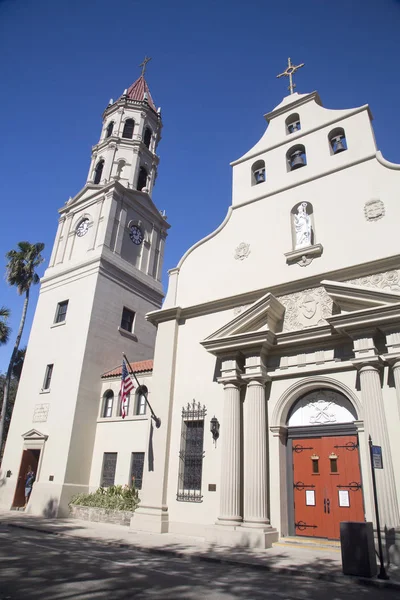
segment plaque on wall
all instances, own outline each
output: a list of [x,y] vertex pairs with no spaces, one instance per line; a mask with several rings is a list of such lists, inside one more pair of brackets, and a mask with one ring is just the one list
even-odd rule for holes
[[40,403],[42,404],[37,404],[34,406],[33,421],[34,422],[45,422],[47,421],[50,404],[48,403]]
[[315,506],[315,491],[313,490],[306,490],[306,506]]
[[350,507],[350,503],[349,492],[346,490],[340,490],[338,491],[339,497],[339,506],[342,507]]

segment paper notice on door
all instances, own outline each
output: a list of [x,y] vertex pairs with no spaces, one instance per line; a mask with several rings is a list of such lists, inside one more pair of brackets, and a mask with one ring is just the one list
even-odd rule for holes
[[339,497],[339,506],[342,507],[350,507],[349,492],[346,490],[340,490],[338,491]]
[[315,506],[315,494],[314,490],[306,490],[306,505],[309,506]]

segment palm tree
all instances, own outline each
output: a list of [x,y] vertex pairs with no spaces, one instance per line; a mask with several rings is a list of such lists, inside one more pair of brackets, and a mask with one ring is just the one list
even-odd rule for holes
[[0,307],[0,345],[6,344],[9,338],[9,337],[11,330],[7,323],[10,313],[9,309],[8,309],[4,307]]
[[8,262],[6,266],[6,277],[9,284],[17,287],[17,290],[20,295],[25,294],[23,309],[18,332],[11,357],[6,376],[4,387],[3,401],[0,419],[0,452],[3,445],[3,437],[6,411],[8,399],[8,395],[14,364],[17,358],[19,346],[25,322],[29,300],[29,296],[31,285],[39,283],[40,279],[35,270],[45,259],[40,255],[44,248],[44,243],[31,244],[25,241],[18,243],[16,250],[10,250],[6,255]]

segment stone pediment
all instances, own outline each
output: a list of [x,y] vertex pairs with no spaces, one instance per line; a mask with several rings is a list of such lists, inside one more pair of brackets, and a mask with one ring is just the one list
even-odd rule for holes
[[275,334],[280,327],[285,310],[285,307],[270,293],[268,293],[248,307],[240,314],[236,316],[229,322],[209,336],[201,343],[210,352],[215,353],[248,347],[261,346],[268,346],[272,344],[274,339]]
[[47,434],[44,434],[35,429],[32,429],[27,432],[21,435],[25,441],[32,440],[34,441],[39,440],[44,441],[42,440],[47,440],[48,436]]
[[322,280],[321,284],[331,299],[342,311],[347,312],[359,311],[359,310],[396,304],[400,302],[400,293],[392,291],[340,282],[326,280]]

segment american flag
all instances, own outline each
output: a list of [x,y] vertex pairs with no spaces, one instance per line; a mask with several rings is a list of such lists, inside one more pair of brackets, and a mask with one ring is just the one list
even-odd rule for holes
[[123,419],[127,416],[128,402],[128,398],[130,393],[134,388],[134,386],[130,375],[129,375],[125,360],[123,360],[122,367],[121,388],[120,392],[121,402],[121,415]]

